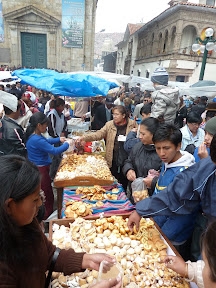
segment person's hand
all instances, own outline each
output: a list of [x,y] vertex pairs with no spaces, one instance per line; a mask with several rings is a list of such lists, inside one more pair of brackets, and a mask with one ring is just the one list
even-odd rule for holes
[[188,277],[187,272],[186,265],[187,265],[184,260],[179,257],[175,256],[166,256],[164,259],[164,263],[165,263],[167,267],[171,269],[182,276],[187,278]]
[[130,131],[136,132],[134,133],[137,133],[138,129],[139,128],[134,128]]
[[143,179],[143,181],[149,189],[150,188],[151,188],[152,181],[154,177],[148,175],[148,176]]
[[[106,261],[107,263],[107,268],[109,268],[112,263],[113,265],[116,261],[114,257],[107,255],[109,254],[101,253],[96,253],[94,254],[84,254],[82,264],[82,269],[91,269],[99,271],[100,264],[102,261]],[[106,271],[106,264],[104,267]]]
[[203,143],[199,146],[198,151],[198,155],[200,159],[207,158],[209,155],[205,144]]
[[133,182],[136,178],[136,174],[134,170],[130,169],[127,173],[126,176],[128,180]]
[[79,136],[81,137],[77,138],[76,143],[78,143],[82,146],[85,146],[85,141],[83,136]]
[[116,277],[118,278],[115,278],[107,280],[102,280],[100,281],[96,284],[89,286],[89,288],[120,288],[122,283],[120,274],[119,276]]
[[72,146],[74,143],[73,139],[66,139],[66,141],[64,141],[70,145],[68,146]]
[[138,231],[139,229],[139,225],[141,218],[141,217],[135,210],[130,216],[128,220],[128,224],[127,222],[128,227],[132,233],[134,225],[136,226],[136,230]]
[[66,137],[60,137],[60,142],[63,143],[66,141]]

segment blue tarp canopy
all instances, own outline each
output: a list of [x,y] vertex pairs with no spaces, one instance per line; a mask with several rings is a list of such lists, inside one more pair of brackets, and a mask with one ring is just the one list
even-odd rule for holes
[[106,96],[109,90],[118,86],[116,83],[105,80],[101,78],[89,75],[83,74],[75,74],[71,75],[66,73],[59,73],[55,71],[51,70],[43,69],[21,69],[19,70],[15,70],[12,74],[12,76],[16,76],[20,78],[24,82],[39,89],[44,90],[50,92],[55,95],[67,96],[72,97],[89,97],[93,96],[100,95]]

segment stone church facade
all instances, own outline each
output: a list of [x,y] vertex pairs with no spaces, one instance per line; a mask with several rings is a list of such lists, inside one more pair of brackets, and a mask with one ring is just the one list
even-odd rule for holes
[[[169,73],[171,81],[194,82],[198,81],[202,62],[202,54],[198,55],[192,51],[192,44],[195,43],[196,37],[200,37],[204,29],[211,27],[216,32],[216,21],[215,23],[216,12],[215,1],[210,1],[213,6],[207,5],[207,0],[201,0],[196,4],[186,1],[171,0],[169,8],[152,20],[144,25],[131,36],[127,43],[127,47],[121,71],[127,70],[127,74],[132,74],[136,76],[140,76],[149,78],[156,67],[163,66]],[[216,58],[216,52],[213,52],[208,55],[204,80],[216,80],[215,70]],[[121,62],[117,58],[117,63],[122,62],[123,56],[119,46],[118,53],[118,57],[121,57]],[[134,40],[136,48],[135,51],[130,47]],[[129,66],[128,59],[134,59]],[[120,67],[117,66],[116,70],[120,71]],[[125,65],[130,68],[125,69]],[[134,51],[132,54],[128,52]]]
[[93,70],[94,42],[95,28],[95,19],[97,0],[85,0],[85,11],[83,43],[83,48],[70,48],[62,47],[62,0],[45,0],[41,1],[37,0],[2,0],[3,19],[4,27],[4,42],[0,44],[0,64],[6,64],[10,66],[26,66],[25,64],[36,56],[36,67],[41,68],[49,68],[68,71]]

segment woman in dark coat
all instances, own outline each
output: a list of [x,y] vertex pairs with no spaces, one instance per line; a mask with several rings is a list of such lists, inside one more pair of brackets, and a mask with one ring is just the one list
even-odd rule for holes
[[[141,177],[146,178],[150,169],[153,169],[157,171],[161,169],[162,165],[162,161],[157,154],[152,139],[155,132],[160,122],[154,118],[150,117],[143,120],[140,124],[140,134],[139,139],[140,137],[141,142],[137,143],[132,149],[128,158],[124,163],[123,172],[126,176],[129,181],[133,182],[136,178]],[[130,192],[130,199],[133,203],[130,184],[129,186]],[[153,191],[150,189],[148,194],[152,195]]]

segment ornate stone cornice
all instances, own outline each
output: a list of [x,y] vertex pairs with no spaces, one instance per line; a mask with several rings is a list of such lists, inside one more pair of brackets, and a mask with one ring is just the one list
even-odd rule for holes
[[22,8],[4,14],[4,18],[8,23],[11,27],[17,26],[18,25],[22,25],[27,26],[25,25],[32,26],[38,25],[41,26],[48,26],[51,28],[56,29],[61,23],[62,22],[45,12],[32,5],[29,5]]

